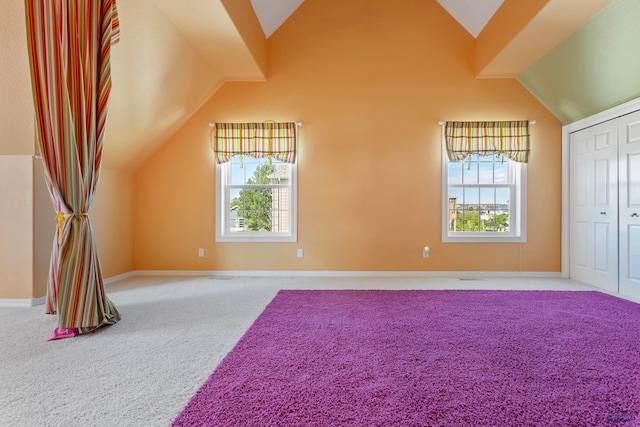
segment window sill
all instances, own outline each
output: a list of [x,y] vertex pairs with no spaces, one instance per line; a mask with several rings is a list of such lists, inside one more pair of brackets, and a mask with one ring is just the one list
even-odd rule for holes
[[216,242],[223,243],[280,243],[297,242],[297,236],[285,235],[287,236],[216,236]]
[[443,236],[442,242],[445,243],[526,243],[526,236],[516,236],[514,235],[497,237],[499,236],[484,236],[473,235],[469,236]]

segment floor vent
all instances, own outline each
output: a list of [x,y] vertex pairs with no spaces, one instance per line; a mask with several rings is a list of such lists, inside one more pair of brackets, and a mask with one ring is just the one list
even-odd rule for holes
[[459,277],[458,280],[465,281],[483,281],[484,279],[485,278],[469,277]]
[[232,276],[231,276],[211,276],[210,275],[209,280],[232,280],[236,278]]

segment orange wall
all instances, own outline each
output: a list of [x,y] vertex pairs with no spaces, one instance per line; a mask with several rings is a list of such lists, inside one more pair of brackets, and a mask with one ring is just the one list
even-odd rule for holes
[[[134,268],[138,270],[298,270],[357,271],[560,271],[561,124],[514,79],[474,79],[474,39],[434,1],[406,0],[400,6],[387,0],[352,1],[334,0],[307,0],[269,40],[269,76],[265,83],[227,83],[134,175]],[[524,244],[458,244],[441,242],[441,145],[439,120],[503,120],[535,119],[528,179],[528,242]],[[298,243],[215,243],[215,170],[209,145],[209,122],[262,121],[302,121],[298,181]],[[431,246],[431,257],[423,260],[420,249]],[[305,258],[296,258],[296,248],[304,248]],[[198,247],[205,248],[205,258],[197,258]]]
[[133,268],[133,178],[131,173],[109,169],[102,167],[100,180],[93,203],[90,210],[90,217],[104,278],[109,278],[131,272]]

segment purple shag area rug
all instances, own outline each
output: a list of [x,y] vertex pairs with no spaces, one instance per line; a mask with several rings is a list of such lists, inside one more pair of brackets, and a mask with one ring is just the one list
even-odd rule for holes
[[597,292],[525,291],[318,290],[280,291],[173,422],[173,426],[594,426],[640,426],[640,305]]

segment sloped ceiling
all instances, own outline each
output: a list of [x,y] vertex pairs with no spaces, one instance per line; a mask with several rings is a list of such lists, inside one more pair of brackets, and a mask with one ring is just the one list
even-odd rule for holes
[[[550,2],[538,13],[536,22],[521,30],[519,35],[510,39],[510,46],[502,46],[502,54],[507,59],[496,58],[489,70],[476,70],[478,77],[515,77],[555,115],[565,125],[640,96],[640,55],[637,48],[640,44],[640,0],[620,0],[600,2],[596,0],[566,0],[558,2]],[[452,16],[476,39],[506,0],[436,0]],[[270,36],[296,9],[305,0],[251,0],[266,36]],[[527,32],[538,31],[540,36],[525,36],[525,43],[517,43],[518,37]],[[568,16],[578,21],[572,26],[567,26],[565,22]],[[521,51],[523,55],[507,55],[509,49]],[[542,41],[549,33],[557,33],[548,42]],[[534,51],[544,52],[541,58]],[[535,61],[531,60],[532,55],[537,55]],[[553,43],[551,47],[544,43]]]
[[[122,33],[121,42],[112,49],[112,71],[113,85],[104,151],[104,167],[133,171],[172,136],[225,81],[262,81],[268,78],[267,39],[287,18],[295,19],[295,11],[304,4],[303,0],[125,0],[117,0]],[[536,96],[565,124],[640,95],[640,57],[636,47],[640,41],[640,0],[526,0],[437,0],[476,40],[476,76],[483,78],[505,77],[516,78]],[[3,62],[3,81],[12,83],[1,86],[3,111],[11,113],[0,118],[0,124],[15,128],[17,117],[26,117],[29,124],[33,115],[30,96],[24,95],[29,84],[23,24],[3,26],[0,34]],[[13,139],[27,142],[0,141],[0,154],[18,154],[32,149],[32,139],[19,136],[31,132],[31,125],[24,125],[25,131]],[[9,16],[24,16],[23,0],[2,0],[0,11]],[[513,16],[512,10],[522,11],[525,4],[525,16]]]
[[[478,35],[496,11],[502,4],[505,0],[437,0],[440,5],[446,10],[474,37]],[[266,37],[269,37],[305,0],[251,0],[255,12],[258,17]]]
[[519,75],[518,80],[531,92],[564,124],[571,123],[640,96],[640,0],[616,0]]
[[[241,33],[222,0],[119,0],[118,5],[122,33],[120,43],[112,49],[112,74],[113,84],[104,153],[104,167],[133,171],[170,138],[225,81],[258,81],[266,79],[266,70],[260,68],[252,51],[247,48],[245,34]],[[473,36],[477,35],[504,0],[438,0]],[[228,0],[226,4],[250,3],[265,39],[272,35],[296,10],[305,0]]]
[[121,28],[121,40],[112,49],[112,88],[103,160],[106,167],[133,170],[141,164],[177,130],[226,80],[264,80],[264,73],[221,1],[185,0],[125,0],[117,2]]

